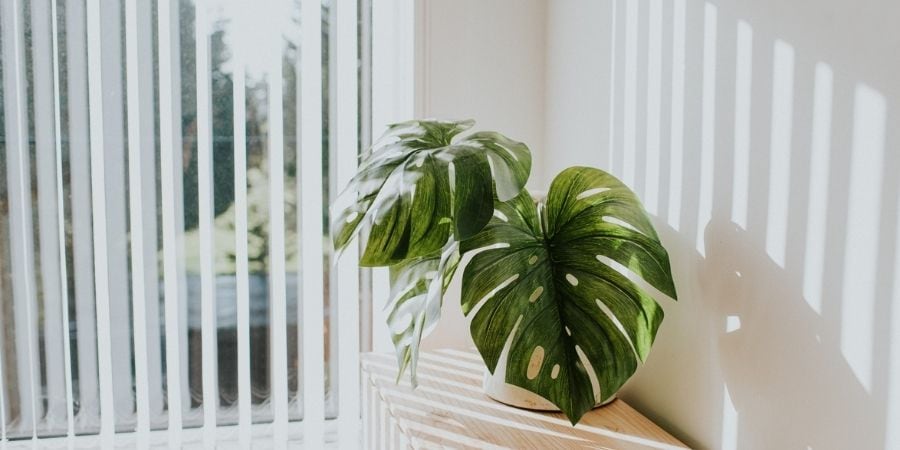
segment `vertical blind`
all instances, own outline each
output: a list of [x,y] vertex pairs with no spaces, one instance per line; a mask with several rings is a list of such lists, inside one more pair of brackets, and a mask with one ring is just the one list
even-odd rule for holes
[[371,275],[355,269],[356,249],[334,261],[327,229],[329,201],[354,173],[360,148],[368,143],[371,126],[371,11],[369,0],[1,0],[0,5],[0,74],[0,442],[28,439],[89,437],[110,445],[130,435],[136,445],[234,442],[245,448],[262,435],[278,444],[300,439],[314,449],[329,438],[328,427],[338,423],[343,437],[356,435],[360,404],[358,354],[371,346],[370,308],[360,308],[360,291],[368,304]]

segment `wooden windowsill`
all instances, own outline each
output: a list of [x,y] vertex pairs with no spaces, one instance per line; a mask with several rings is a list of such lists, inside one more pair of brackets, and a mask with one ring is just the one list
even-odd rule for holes
[[487,397],[482,390],[484,365],[476,353],[452,350],[441,350],[421,354],[418,370],[419,387],[413,391],[406,376],[396,385],[397,364],[394,355],[375,353],[363,355],[362,359],[364,407],[363,420],[365,448],[532,448],[536,449],[567,448],[663,449],[687,447],[621,400],[616,400],[606,406],[592,410],[584,416],[579,424],[573,427],[562,413],[539,412],[520,409],[501,404]]

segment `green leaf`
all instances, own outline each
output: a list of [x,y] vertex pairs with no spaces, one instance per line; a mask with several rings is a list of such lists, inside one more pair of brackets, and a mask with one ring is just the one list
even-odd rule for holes
[[368,237],[360,261],[362,266],[388,266],[413,258],[420,258],[437,253],[451,236],[460,239],[468,238],[481,230],[491,218],[494,197],[507,201],[521,191],[530,174],[531,156],[527,146],[497,133],[479,131],[461,139],[454,138],[473,125],[473,121],[416,120],[392,125],[380,142],[362,161],[358,172],[334,204],[331,226],[334,248],[339,251],[346,247],[358,232]]
[[[538,394],[556,404],[574,424],[599,401],[609,400],[647,357],[664,313],[652,296],[614,267],[618,263],[669,297],[676,298],[668,257],[636,195],[617,179],[601,170],[576,166],[560,173],[551,185],[546,200],[535,203],[525,191],[509,202],[498,202],[492,220],[479,234],[461,243],[461,251],[474,254],[463,275],[462,308],[465,315],[472,315],[471,331],[474,342],[491,372],[495,370],[505,344],[511,340],[505,381]],[[596,374],[600,393],[594,393],[590,375]],[[528,370],[535,363],[540,370]]]
[[396,351],[399,365],[398,381],[409,366],[412,386],[417,386],[416,373],[420,342],[435,326],[440,317],[443,295],[457,268],[460,258],[457,241],[450,240],[439,254],[428,257],[411,259],[390,267],[391,291],[389,305],[388,324]]

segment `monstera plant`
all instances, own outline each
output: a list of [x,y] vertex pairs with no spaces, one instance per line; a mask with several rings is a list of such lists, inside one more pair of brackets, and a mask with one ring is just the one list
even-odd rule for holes
[[362,160],[359,171],[333,206],[332,234],[335,248],[340,252],[358,233],[364,241],[360,259],[361,266],[389,266],[391,285],[388,320],[400,367],[398,378],[408,369],[414,386],[416,382],[416,365],[421,339],[439,321],[444,292],[460,265],[461,255],[472,255],[462,274],[462,311],[471,318],[470,333],[489,371],[494,374],[505,353],[505,381],[549,400],[575,424],[587,410],[611,398],[646,358],[664,315],[661,307],[644,286],[649,285],[674,300],[676,295],[667,254],[636,195],[614,176],[593,167],[571,167],[555,177],[545,198],[535,199],[524,187],[531,170],[531,156],[527,146],[495,132],[478,132],[457,138],[474,124],[470,121],[415,120],[390,126],[386,134]]

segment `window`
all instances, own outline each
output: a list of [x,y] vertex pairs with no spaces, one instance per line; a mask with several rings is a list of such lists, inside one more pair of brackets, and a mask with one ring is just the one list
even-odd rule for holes
[[353,175],[359,150],[368,146],[371,121],[371,1],[283,0],[264,3],[240,0],[12,0],[0,2],[0,74],[0,368],[0,440],[90,435],[113,439],[115,434],[198,428],[203,439],[222,439],[226,428],[245,443],[255,426],[268,424],[277,441],[296,437],[295,423],[306,423],[316,432],[328,419],[358,420],[358,351],[371,345],[369,274],[357,271],[352,255],[335,266],[330,250],[328,206],[338,187]]

